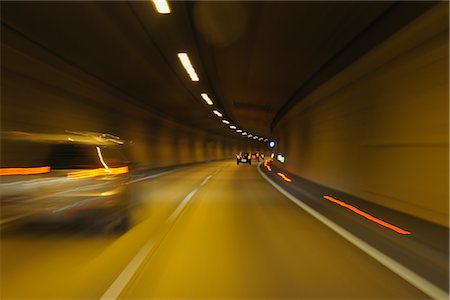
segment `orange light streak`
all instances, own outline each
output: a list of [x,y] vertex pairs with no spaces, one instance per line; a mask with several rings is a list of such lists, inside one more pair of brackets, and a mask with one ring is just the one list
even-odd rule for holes
[[394,225],[390,224],[371,215],[367,213],[362,211],[357,208],[346,203],[329,196],[324,196],[325,199],[338,204],[339,205],[349,209],[354,212],[378,224],[395,231],[398,233],[406,235],[411,234],[411,232],[402,229]]
[[271,167],[268,165],[269,160],[265,160],[264,162],[264,166],[266,167],[268,171],[272,171]]
[[285,181],[290,182],[293,180],[289,178],[284,174],[282,173],[277,173],[277,175],[284,179]]
[[17,175],[32,175],[48,173],[50,172],[50,166],[44,166],[42,167],[19,168],[0,168],[0,176]]
[[110,175],[117,175],[121,174],[128,173],[128,167],[124,166],[126,167],[108,168],[109,169],[104,168],[92,169],[79,171],[69,172],[66,176],[70,179],[76,179],[93,177],[97,176]]

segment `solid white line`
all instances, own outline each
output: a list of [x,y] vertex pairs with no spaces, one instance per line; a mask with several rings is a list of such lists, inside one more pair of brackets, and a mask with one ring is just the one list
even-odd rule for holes
[[181,169],[174,169],[176,170],[172,170],[159,173],[151,175],[145,177],[130,181],[129,183],[134,183],[142,181],[149,179],[157,178],[158,177],[172,173]]
[[175,210],[169,217],[166,221],[166,223],[170,223],[175,219],[176,219],[181,212],[187,204],[189,201],[197,191],[198,189],[196,188],[187,195],[178,206]]
[[[105,300],[117,299],[123,290],[142,264],[145,259],[150,253],[154,247],[156,243],[156,239],[151,239],[146,243],[130,262],[120,274],[113,283],[107,290],[100,299]],[[174,212],[170,215],[166,221],[166,224],[171,222],[175,220],[182,211],[189,201],[194,195],[198,189],[196,188],[187,195],[177,207]]]
[[445,291],[435,285],[399,263],[365,242],[321,214],[282,188],[261,171],[260,164],[258,168],[259,173],[273,186],[280,192],[289,199],[304,210],[341,236],[373,258],[399,276],[429,296],[434,299],[449,299],[449,294]]
[[26,213],[12,217],[7,218],[2,220],[0,220],[0,225],[3,225],[12,221],[28,216],[32,215],[34,213]]
[[214,175],[212,174],[210,175],[204,179],[202,183],[199,185],[202,186],[207,183],[209,179]]
[[146,243],[130,262],[113,283],[103,295],[100,299],[103,300],[117,299],[120,294],[125,287],[136,272],[145,259],[151,251],[155,245],[155,240],[151,239]]

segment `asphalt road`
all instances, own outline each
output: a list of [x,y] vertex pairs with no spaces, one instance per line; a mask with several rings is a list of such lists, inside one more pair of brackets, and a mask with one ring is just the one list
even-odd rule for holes
[[1,299],[26,298],[81,299],[116,298],[142,299],[147,298],[174,298],[193,299],[206,298],[241,299],[258,298],[273,299],[277,298],[406,299],[428,298],[427,296],[325,226],[293,203],[270,185],[256,170],[256,164],[236,166],[234,160],[193,166],[149,180],[137,182],[133,188],[140,203],[133,216],[136,224],[130,231],[120,237],[87,230],[72,230],[49,227],[22,227],[8,230],[1,235]]

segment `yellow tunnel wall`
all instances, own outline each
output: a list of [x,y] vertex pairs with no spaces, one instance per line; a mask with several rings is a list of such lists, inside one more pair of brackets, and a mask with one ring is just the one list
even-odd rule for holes
[[273,131],[278,142],[276,151],[287,158],[283,168],[307,179],[362,198],[448,227],[449,198],[448,153],[449,76],[449,60],[448,3],[441,3],[433,8],[366,54],[302,100],[280,120]]
[[[66,130],[104,132],[119,136],[130,143],[128,149],[132,160],[139,163],[144,167],[153,168],[208,161],[233,158],[236,152],[252,145],[243,141],[226,138],[197,129],[192,128],[168,117],[141,107],[139,103],[95,78],[64,63],[51,53],[30,44],[18,36],[11,37],[14,33],[4,31],[5,39],[14,41],[13,45],[2,43],[1,114],[1,131],[17,131],[62,133]],[[40,155],[31,152],[30,155]]]

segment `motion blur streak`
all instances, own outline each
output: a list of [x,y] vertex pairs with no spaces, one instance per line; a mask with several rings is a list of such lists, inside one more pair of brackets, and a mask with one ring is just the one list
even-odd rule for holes
[[49,173],[50,171],[50,167],[48,166],[42,166],[44,167],[40,167],[20,168],[0,168],[0,176],[15,175],[32,175]]
[[269,172],[273,171],[272,170],[270,166],[268,164],[270,160],[265,160],[264,163],[265,168],[266,167]]
[[[1,235],[1,254],[2,262],[0,287],[2,299],[20,298],[25,299],[99,299],[147,244],[158,241],[147,256],[140,261],[136,274],[121,292],[119,298],[140,299],[176,298],[181,299],[210,299],[214,298],[239,299],[259,298],[270,299],[290,298],[299,299],[311,298],[354,299],[369,298],[386,299],[395,297],[407,299],[426,298],[424,294],[355,247],[297,207],[271,186],[255,170],[255,165],[242,168],[230,161],[212,163],[191,167],[133,185],[133,189],[140,205],[133,214],[136,225],[119,238],[104,234],[51,227],[34,227],[11,229]],[[189,193],[198,190],[171,225],[166,223]],[[172,228],[162,240],[156,239],[167,230],[166,224]],[[218,169],[222,170],[201,186],[205,179]]]
[[97,146],[96,148],[98,156],[99,156],[100,161],[105,168],[105,169],[109,169],[109,168],[105,162],[102,155],[100,148]]
[[68,178],[73,179],[77,179],[86,178],[105,175],[115,175],[124,174],[128,172],[128,167],[124,166],[126,167],[108,168],[102,168],[94,169],[79,171],[69,172],[67,175]]
[[292,179],[288,178],[285,174],[281,173],[277,173],[277,175],[284,179],[284,180],[288,182],[292,182]]
[[323,198],[347,208],[356,213],[372,221],[392,230],[397,232],[401,234],[408,235],[412,233],[410,232],[402,229],[398,227],[388,223],[370,215],[370,214],[364,212],[353,206],[329,196],[324,196]]

